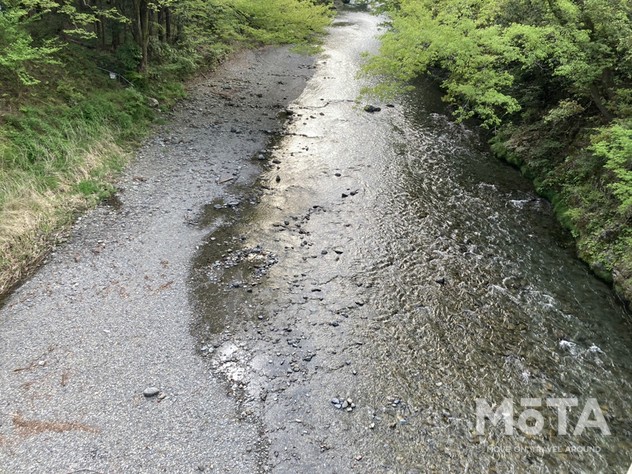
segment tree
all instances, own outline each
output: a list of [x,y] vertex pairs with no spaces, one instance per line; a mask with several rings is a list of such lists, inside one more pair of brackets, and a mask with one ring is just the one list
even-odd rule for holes
[[53,39],[47,40],[38,46],[34,45],[34,41],[27,29],[28,24],[32,21],[32,17],[29,18],[27,10],[19,8],[13,8],[6,10],[0,10],[0,67],[13,79],[16,86],[31,86],[41,82],[33,76],[32,71],[37,65],[57,63],[53,56],[60,48],[59,44]]
[[393,29],[384,35],[381,54],[370,61],[366,70],[386,76],[387,82],[376,89],[379,94],[398,91],[405,82],[433,67],[440,67],[447,75],[443,84],[447,101],[457,106],[457,115],[462,118],[478,115],[486,126],[495,127],[522,108],[520,91],[513,87],[516,81],[530,74],[542,88],[553,82],[563,87],[565,96],[560,99],[589,99],[607,123],[617,115],[613,101],[621,87],[628,90],[632,76],[632,20],[629,14],[632,4],[629,0],[403,0],[390,4]]

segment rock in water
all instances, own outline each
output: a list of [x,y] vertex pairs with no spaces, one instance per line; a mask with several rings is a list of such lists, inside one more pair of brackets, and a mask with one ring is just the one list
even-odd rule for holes
[[371,113],[373,113],[381,111],[381,108],[376,106],[370,105],[366,105],[364,108],[365,111]]

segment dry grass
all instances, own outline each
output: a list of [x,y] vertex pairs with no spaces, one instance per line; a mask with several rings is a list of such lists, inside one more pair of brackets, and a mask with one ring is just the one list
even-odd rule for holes
[[31,272],[66,231],[77,214],[96,204],[97,199],[77,191],[77,184],[94,176],[97,171],[101,180],[111,179],[111,174],[106,170],[113,156],[124,156],[123,150],[115,144],[113,138],[105,137],[85,151],[77,150],[82,155],[76,167],[54,176],[59,185],[53,190],[41,188],[35,178],[26,173],[4,173],[0,175],[0,193],[3,203],[0,209],[0,295],[4,294]]

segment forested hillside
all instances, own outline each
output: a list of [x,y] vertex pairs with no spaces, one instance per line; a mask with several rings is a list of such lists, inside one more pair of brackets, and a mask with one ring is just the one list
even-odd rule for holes
[[381,55],[371,59],[365,70],[382,76],[385,81],[372,92],[388,95],[406,88],[409,80],[421,74],[432,74],[441,82],[448,102],[459,119],[477,117],[492,133],[492,147],[497,154],[517,165],[534,181],[539,192],[552,200],[561,221],[570,229],[577,240],[578,253],[598,275],[614,282],[616,288],[629,302],[632,297],[632,1],[621,0],[389,0],[384,5],[392,20],[390,30],[384,35]]
[[182,80],[200,68],[212,66],[232,50],[245,44],[293,43],[308,45],[330,20],[330,4],[310,0],[105,0],[1,0],[0,5],[0,294],[16,281],[20,276],[51,244],[51,236],[79,210],[112,193],[110,176],[124,165],[130,145],[142,137],[150,124],[178,98],[183,96]]

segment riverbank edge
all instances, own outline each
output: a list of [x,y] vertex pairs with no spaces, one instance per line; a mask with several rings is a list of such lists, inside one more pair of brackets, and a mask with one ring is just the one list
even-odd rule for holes
[[[623,306],[629,310],[632,306],[632,274],[621,260],[610,265],[605,265],[603,261],[595,256],[601,251],[604,252],[608,250],[605,245],[597,243],[592,235],[574,222],[578,219],[585,218],[570,217],[572,206],[562,189],[557,189],[553,186],[547,185],[547,178],[552,174],[560,174],[569,181],[572,177],[571,172],[564,175],[552,163],[550,167],[542,169],[532,165],[526,153],[522,153],[508,145],[514,135],[501,132],[491,135],[488,141],[492,152],[496,158],[518,169],[524,177],[532,182],[537,193],[542,197],[550,202],[556,218],[562,227],[569,231],[575,243],[575,250],[577,258],[588,266],[593,275],[610,286]],[[578,144],[571,142],[562,144],[569,162],[579,158],[570,151]],[[591,253],[588,249],[596,248],[600,249]],[[602,209],[603,214],[607,213],[609,209]]]

